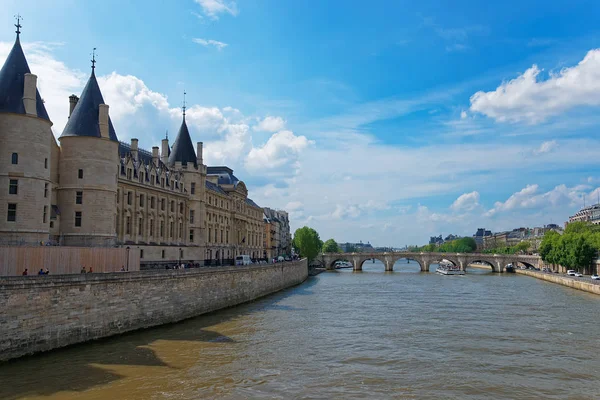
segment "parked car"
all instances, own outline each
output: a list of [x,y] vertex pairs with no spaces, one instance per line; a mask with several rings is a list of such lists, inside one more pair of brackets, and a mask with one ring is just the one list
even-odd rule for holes
[[575,276],[576,271],[574,270],[568,270],[567,273],[568,276]]
[[594,280],[600,280],[600,276],[597,275],[595,274],[591,276],[591,279]]
[[577,272],[576,272],[574,276],[577,277],[583,277],[583,275],[581,273]]
[[235,265],[248,265],[253,264],[249,255],[240,255],[235,258]]

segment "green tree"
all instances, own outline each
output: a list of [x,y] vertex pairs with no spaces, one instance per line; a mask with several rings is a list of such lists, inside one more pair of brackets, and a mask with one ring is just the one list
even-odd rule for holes
[[515,246],[514,246],[516,251],[519,252],[527,252],[530,247],[531,247],[531,243],[528,241],[522,241]]
[[325,242],[322,249],[323,253],[340,253],[341,251],[337,243],[334,239],[330,239],[326,241]]
[[293,239],[292,244],[297,253],[298,253],[302,256],[307,258],[309,262],[313,260],[319,253],[323,247],[323,243],[320,238],[318,234],[314,229],[304,226],[305,227],[299,228],[295,231]]
[[554,256],[553,251],[557,246],[560,238],[560,234],[553,230],[549,230],[544,236],[540,245],[539,253],[543,260],[552,264],[556,264],[556,260],[554,260]]

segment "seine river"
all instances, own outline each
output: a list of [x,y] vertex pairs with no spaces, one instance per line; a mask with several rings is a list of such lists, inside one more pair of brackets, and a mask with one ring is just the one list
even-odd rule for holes
[[418,273],[416,264],[403,265],[397,272],[384,273],[382,263],[366,263],[362,273],[347,271],[321,274],[302,285],[258,301],[177,324],[124,335],[20,360],[0,366],[0,399],[200,399],[205,398],[252,399],[368,399],[587,399],[600,398],[600,297],[531,278],[509,274],[498,275],[471,269],[466,276],[441,276],[434,273]]

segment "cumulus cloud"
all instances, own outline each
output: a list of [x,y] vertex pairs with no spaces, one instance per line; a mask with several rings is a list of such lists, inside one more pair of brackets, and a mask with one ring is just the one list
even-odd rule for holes
[[257,171],[259,170],[280,168],[286,165],[294,164],[297,160],[300,153],[306,148],[313,143],[304,136],[297,136],[291,131],[286,130],[274,133],[262,147],[256,147],[251,149],[246,160],[246,168]]
[[569,187],[563,184],[557,186],[549,191],[540,193],[538,184],[532,184],[513,194],[505,202],[496,202],[493,208],[486,212],[484,216],[493,216],[502,212],[508,212],[523,209],[536,209],[540,210],[549,207],[568,206],[572,206],[581,202],[584,195],[589,187],[584,185]]
[[539,148],[533,150],[534,155],[539,155],[549,153],[553,151],[557,146],[557,142],[556,140],[552,140],[550,141],[546,141],[541,144]]
[[219,19],[219,15],[227,13],[233,16],[237,16],[238,12],[237,5],[235,1],[219,0],[195,0],[196,3],[200,5],[204,14],[210,18],[214,20]]
[[209,39],[197,38],[193,38],[192,41],[197,44],[207,47],[213,46],[214,47],[219,51],[223,49],[229,45],[226,43],[215,40]]
[[467,112],[464,110],[462,110],[460,116],[461,119],[466,119],[468,116]]
[[280,117],[267,116],[256,125],[252,128],[256,131],[272,132],[276,132],[284,129],[286,123],[284,119]]
[[459,196],[453,203],[450,208],[455,211],[471,211],[479,206],[479,202],[480,196],[477,190],[469,193],[465,193]]
[[536,64],[516,78],[501,84],[496,90],[488,92],[480,91],[470,97],[471,111],[483,114],[500,122],[524,122],[532,124],[538,123],[576,107],[600,105],[600,49],[589,50],[584,58],[575,66],[563,69],[557,73],[551,73],[547,80],[538,80],[541,71]]

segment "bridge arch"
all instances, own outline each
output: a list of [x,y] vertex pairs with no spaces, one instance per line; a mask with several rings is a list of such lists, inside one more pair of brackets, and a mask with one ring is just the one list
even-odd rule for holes
[[396,265],[400,260],[404,260],[404,259],[412,262],[416,265],[418,266],[420,271],[424,271],[424,265],[423,260],[418,257],[406,255],[402,255],[400,256],[394,256],[390,257],[390,266],[391,266],[390,270],[395,270],[396,266]]
[[363,269],[363,264],[368,261],[374,259],[379,261],[383,264],[386,271],[388,270],[387,267],[387,262],[386,258],[382,255],[370,255],[367,257],[359,257],[355,258],[355,262],[354,269],[356,271],[362,271]]
[[496,264],[495,266],[493,260],[487,260],[483,258],[477,258],[475,259],[471,259],[466,262],[464,268],[466,272],[467,267],[472,264],[482,263],[491,268],[491,272],[498,272],[497,269]]

